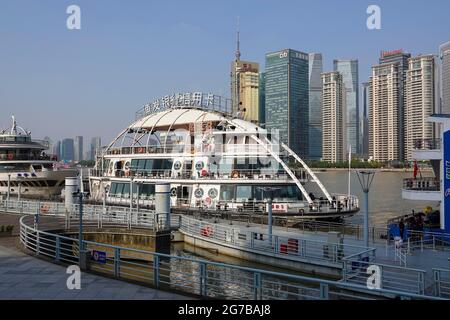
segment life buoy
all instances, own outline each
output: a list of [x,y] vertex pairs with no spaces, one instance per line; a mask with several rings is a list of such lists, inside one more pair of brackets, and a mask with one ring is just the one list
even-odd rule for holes
[[203,236],[208,237],[212,237],[213,235],[213,230],[211,226],[206,226],[202,228],[201,229],[200,234]]
[[7,155],[8,160],[13,160],[14,156],[13,153],[8,153],[8,157]]
[[40,212],[43,213],[48,213],[50,208],[49,204],[42,204],[40,208]]
[[140,147],[137,149],[138,153],[144,153],[145,152],[143,147]]
[[233,170],[231,175],[233,179],[234,178],[239,178],[239,172],[237,170]]

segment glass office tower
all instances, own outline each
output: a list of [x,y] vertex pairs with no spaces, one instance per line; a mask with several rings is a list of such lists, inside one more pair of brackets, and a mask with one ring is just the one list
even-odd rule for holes
[[321,75],[323,71],[322,54],[318,53],[311,53],[309,56],[309,159],[318,160],[322,159],[322,82]]
[[334,61],[334,71],[337,71],[341,73],[343,77],[343,81],[346,89],[346,108],[347,106],[346,122],[344,130],[346,131],[347,141],[346,145],[351,146],[352,154],[360,154],[359,145],[360,136],[359,115],[359,88],[358,65],[358,60],[344,60],[338,59]]
[[290,49],[286,49],[279,51],[266,54],[265,98],[265,110],[266,128],[270,130],[274,129],[279,131],[281,141],[287,144],[295,152],[303,157],[307,157],[309,152],[309,79],[308,81],[309,59],[308,54]]

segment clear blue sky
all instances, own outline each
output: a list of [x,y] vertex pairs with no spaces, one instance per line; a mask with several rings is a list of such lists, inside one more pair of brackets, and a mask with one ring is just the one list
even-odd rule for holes
[[[241,18],[241,43],[242,59],[259,61],[264,68],[264,53],[290,47],[305,52],[322,52],[325,60],[324,71],[331,70],[334,58],[354,58],[360,61],[360,82],[367,81],[371,65],[377,62],[380,50],[404,49],[414,55],[421,53],[438,53],[438,45],[450,39],[450,0],[395,0],[383,1],[375,0],[255,1],[206,0],[166,1],[42,0],[38,1],[0,0],[0,127],[7,127],[11,113],[15,114],[21,124],[33,132],[37,139],[47,135],[55,139],[84,135],[86,140],[93,136],[102,136],[104,145],[134,119],[134,112],[146,102],[170,93],[197,90],[229,95],[229,66],[234,56],[236,17]],[[370,3],[381,6],[382,30],[369,31],[366,27],[366,8]],[[70,31],[66,28],[66,9],[71,3],[81,6],[82,30]]]

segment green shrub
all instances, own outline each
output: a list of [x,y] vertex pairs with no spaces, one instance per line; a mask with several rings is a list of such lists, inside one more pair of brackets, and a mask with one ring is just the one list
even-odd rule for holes
[[11,232],[13,230],[14,226],[12,225],[8,225],[7,227],[6,225],[6,230],[7,232]]

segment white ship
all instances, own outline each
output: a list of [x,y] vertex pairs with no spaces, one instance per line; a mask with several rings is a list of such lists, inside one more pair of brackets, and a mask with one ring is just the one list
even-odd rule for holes
[[0,194],[5,197],[12,196],[30,198],[48,199],[60,195],[64,185],[66,177],[72,177],[77,175],[77,170],[58,170],[54,168],[57,161],[56,157],[47,154],[43,151],[48,149],[48,142],[46,141],[32,139],[31,133],[18,126],[13,116],[12,127],[4,130],[0,131]]
[[[351,195],[330,194],[302,159],[283,143],[277,134],[240,118],[238,114],[231,115],[231,101],[220,96],[198,93],[180,94],[166,97],[146,106],[137,113],[137,120],[119,134],[97,159],[96,166],[90,173],[90,184],[91,196],[94,200],[114,205],[122,205],[153,208],[155,183],[171,183],[171,206],[175,209],[212,211],[217,212],[266,213],[271,202],[274,214],[298,216],[308,218],[335,218],[355,214],[359,210],[358,199]],[[304,187],[307,182],[316,183],[321,194],[313,194]],[[296,170],[290,168],[293,163],[297,163]]]

